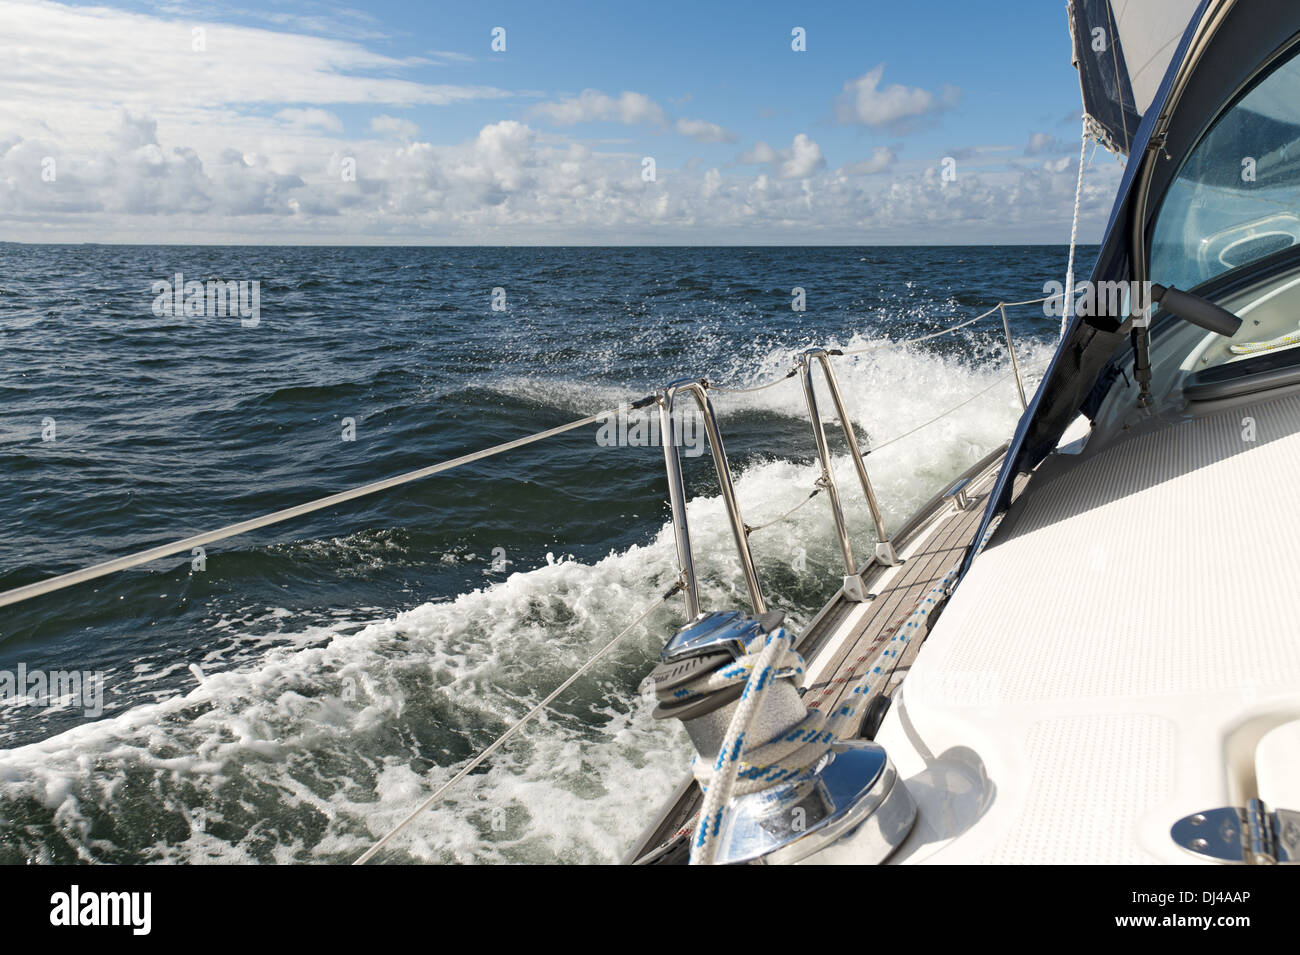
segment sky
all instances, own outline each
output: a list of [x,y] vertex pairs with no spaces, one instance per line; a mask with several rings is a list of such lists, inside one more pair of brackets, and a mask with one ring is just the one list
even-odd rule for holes
[[[1079,94],[1063,0],[766,3],[379,2],[349,6],[291,0],[85,4],[0,0],[0,240],[78,242],[511,245],[650,244],[1062,244],[1069,240],[1080,148]],[[1123,169],[1115,157],[1088,147],[1079,240],[1099,241]]]

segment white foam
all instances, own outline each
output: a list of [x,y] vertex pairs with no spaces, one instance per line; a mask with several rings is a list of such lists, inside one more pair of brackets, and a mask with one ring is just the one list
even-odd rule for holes
[[[622,628],[677,576],[670,528],[663,526],[651,541],[589,564],[563,558],[445,602],[428,603],[356,631],[345,622],[272,635],[278,642],[238,669],[211,674],[186,694],[0,753],[0,787],[9,833],[33,860],[77,858],[116,861],[344,861],[352,859]],[[690,748],[679,726],[654,721],[636,683],[680,617],[679,600],[650,619],[546,718],[517,738],[395,843],[396,857],[445,862],[617,860],[685,772]],[[835,359],[852,418],[877,444],[959,403],[1006,373],[1005,362],[970,363],[914,348]],[[871,474],[889,522],[895,525],[950,478],[1008,437],[1020,412],[1009,380],[941,422],[869,456]],[[820,497],[801,509],[797,518],[754,534],[753,545],[773,605],[794,604],[840,572],[827,505]],[[747,601],[720,499],[696,498],[689,509],[705,607],[745,606]],[[750,465],[736,482],[748,524],[774,519],[806,497],[817,474],[812,466],[779,460]],[[757,394],[717,396],[722,415],[756,409],[801,418],[803,396],[794,380]],[[870,551],[870,519],[847,458],[835,468],[861,557]],[[591,408],[590,398],[612,396],[575,387],[546,393]],[[765,356],[759,373],[784,371],[793,351]],[[1028,347],[1024,363],[1039,364],[1051,351]],[[112,818],[112,842],[95,834]]]

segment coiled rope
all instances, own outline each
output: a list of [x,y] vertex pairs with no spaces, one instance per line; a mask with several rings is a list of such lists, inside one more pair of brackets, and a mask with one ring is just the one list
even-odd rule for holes
[[745,685],[736,711],[713,765],[706,767],[697,756],[692,763],[692,770],[705,796],[691,850],[691,864],[710,864],[715,857],[727,802],[734,796],[760,790],[806,771],[827,753],[836,736],[823,711],[807,710],[804,719],[775,738],[750,744],[746,733],[765,696],[783,670],[801,677],[804,671],[802,658],[794,649],[794,638],[783,626],[764,636],[762,648],[754,646],[760,637],[753,637],[745,655],[699,682],[701,687],[718,688],[743,681]]
[[767,635],[761,648],[755,647],[731,666],[716,672],[719,687],[744,680],[746,686],[712,767],[702,767],[698,758],[692,764],[694,775],[705,795],[691,849],[691,864],[712,864],[718,850],[726,806],[733,797],[755,792],[813,769],[830,751],[834,742],[848,731],[878,677],[884,672],[886,658],[899,654],[957,574],[957,566],[925,596],[882,651],[876,665],[866,670],[831,714],[810,707],[801,721],[771,740],[751,740],[749,730],[768,690],[782,671],[791,672],[797,680],[804,672],[802,657],[794,650],[794,637],[783,627]]
[[[749,740],[749,729],[765,695],[777,678],[789,675],[799,682],[804,672],[803,659],[794,649],[794,638],[782,627],[767,635],[761,648],[747,646],[748,652],[731,665],[710,675],[718,678],[713,688],[744,680],[746,685],[713,765],[701,771],[697,758],[692,770],[705,795],[690,848],[690,864],[712,864],[716,859],[726,806],[731,798],[795,777],[816,767],[839,738],[856,729],[862,707],[893,673],[907,645],[928,627],[927,617],[946,599],[962,565],[960,561],[923,597],[885,645],[872,666],[866,669],[831,714],[812,708],[801,721],[771,740]],[[1001,522],[1001,517],[994,521],[974,551],[981,551]],[[751,638],[751,644],[758,644],[758,636]]]

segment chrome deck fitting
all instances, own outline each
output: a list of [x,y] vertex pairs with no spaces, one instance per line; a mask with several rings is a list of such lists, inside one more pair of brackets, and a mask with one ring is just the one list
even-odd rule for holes
[[1246,807],[1224,807],[1193,814],[1181,819],[1172,826],[1170,836],[1179,847],[1203,859],[1232,864],[1270,865],[1279,864],[1300,864],[1300,812],[1284,809],[1270,811],[1261,799],[1250,799]]
[[[910,832],[916,817],[916,805],[881,746],[868,740],[837,741],[817,763],[795,777],[732,799],[724,813],[717,862],[725,864],[754,863],[786,864],[800,861],[843,840],[851,840],[854,859],[859,862],[883,862]],[[705,694],[683,692],[686,686],[750,653],[751,643],[763,640],[782,624],[779,612],[758,617],[730,610],[701,615],[679,630],[661,652],[661,662],[650,676],[660,702],[654,713],[656,719],[680,718],[702,761],[713,763],[726,736],[745,686],[742,681]],[[774,739],[807,716],[792,670],[778,672],[746,734],[755,739]]]

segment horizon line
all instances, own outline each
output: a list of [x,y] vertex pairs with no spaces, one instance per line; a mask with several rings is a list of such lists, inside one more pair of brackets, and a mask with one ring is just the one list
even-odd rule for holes
[[[690,248],[709,249],[762,248],[787,249],[844,248],[1030,248],[1069,247],[1069,242],[913,243],[901,242],[865,243],[656,243],[652,244],[544,243],[466,244],[442,243],[314,243],[292,242],[146,242],[85,240],[81,241],[37,241],[0,238],[0,245],[47,246],[79,247],[83,246],[171,248],[417,248],[494,249],[538,248],[547,249],[685,249]],[[1100,242],[1077,242],[1076,248],[1099,246]]]

